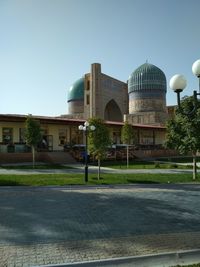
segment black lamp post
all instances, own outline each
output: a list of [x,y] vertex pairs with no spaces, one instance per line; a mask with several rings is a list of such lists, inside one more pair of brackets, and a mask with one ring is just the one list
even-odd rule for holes
[[85,177],[84,175],[85,182],[88,182],[88,133],[89,131],[93,131],[95,130],[95,126],[93,125],[89,125],[89,122],[87,121],[85,121],[84,125],[79,125],[78,129],[81,131],[84,131],[85,135]]
[[186,115],[189,115],[196,111],[196,104],[198,100],[197,96],[199,96],[200,94],[200,59],[196,61],[195,61],[192,66],[192,70],[193,74],[197,76],[199,80],[199,90],[198,94],[197,91],[193,91],[194,106],[192,110],[188,112],[184,112],[181,108],[180,98],[180,94],[185,88],[187,84],[187,82],[184,76],[179,74],[174,75],[170,80],[170,87],[176,94],[177,92],[177,100],[178,106],[182,113]]

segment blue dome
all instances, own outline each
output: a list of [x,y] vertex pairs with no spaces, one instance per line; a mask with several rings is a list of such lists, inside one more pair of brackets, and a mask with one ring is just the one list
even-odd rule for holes
[[74,83],[73,84],[70,88],[68,94],[68,102],[76,100],[83,100],[84,98],[84,79],[83,77],[79,79]]
[[149,90],[157,90],[161,91],[166,92],[166,78],[164,72],[160,69],[154,65],[147,63],[145,63],[139,67],[133,72],[129,78],[128,83],[128,91],[129,93],[138,91]]

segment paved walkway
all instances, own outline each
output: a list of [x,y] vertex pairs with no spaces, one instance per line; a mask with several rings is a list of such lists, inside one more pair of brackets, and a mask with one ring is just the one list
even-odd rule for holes
[[[6,169],[6,165],[5,168],[0,168],[0,174],[21,174],[19,175],[26,174],[46,174],[59,173],[57,174],[64,173],[83,173],[84,171],[84,165],[82,164],[73,164],[69,165],[66,166],[71,167],[73,168],[69,169]],[[101,167],[101,172],[104,173],[122,173],[126,174],[137,173],[152,173],[152,174],[156,173],[160,174],[165,173],[169,173],[173,174],[180,173],[192,173],[192,169],[141,169],[116,169],[105,167]],[[88,169],[89,173],[96,173],[98,169],[98,166],[94,166],[90,165]],[[196,171],[200,172],[200,169]]]
[[125,256],[130,256],[181,250],[194,249],[200,248],[200,185],[129,185],[123,186],[75,187],[0,187],[0,267],[24,267],[45,264],[51,264],[109,258]]

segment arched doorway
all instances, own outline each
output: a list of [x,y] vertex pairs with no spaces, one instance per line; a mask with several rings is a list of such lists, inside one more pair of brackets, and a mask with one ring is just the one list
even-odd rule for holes
[[112,99],[113,100],[110,100],[107,104],[105,108],[104,115],[104,119],[110,121],[120,121],[124,120],[122,118],[122,114],[120,109],[116,102]]

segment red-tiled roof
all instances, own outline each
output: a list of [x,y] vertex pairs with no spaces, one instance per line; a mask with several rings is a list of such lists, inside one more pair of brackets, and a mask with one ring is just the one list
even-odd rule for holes
[[[32,114],[33,118],[44,121],[55,122],[63,122],[76,123],[77,122],[81,123],[85,121],[86,120],[76,119],[71,119],[63,117],[53,117],[47,116],[33,115]],[[0,114],[0,121],[24,121],[27,117],[27,115],[15,114]]]
[[[39,115],[33,115],[32,114],[33,118],[37,119],[51,123],[57,123],[61,122],[72,123],[83,123],[86,121],[83,119],[72,119],[60,116],[60,117],[41,116]],[[27,115],[15,114],[0,114],[0,121],[23,121],[26,119]],[[133,127],[140,128],[144,128],[159,129],[163,129],[167,128],[165,126],[153,125],[135,124],[133,124]],[[116,126],[123,126],[124,124],[123,122],[109,121],[105,121],[106,124]]]

